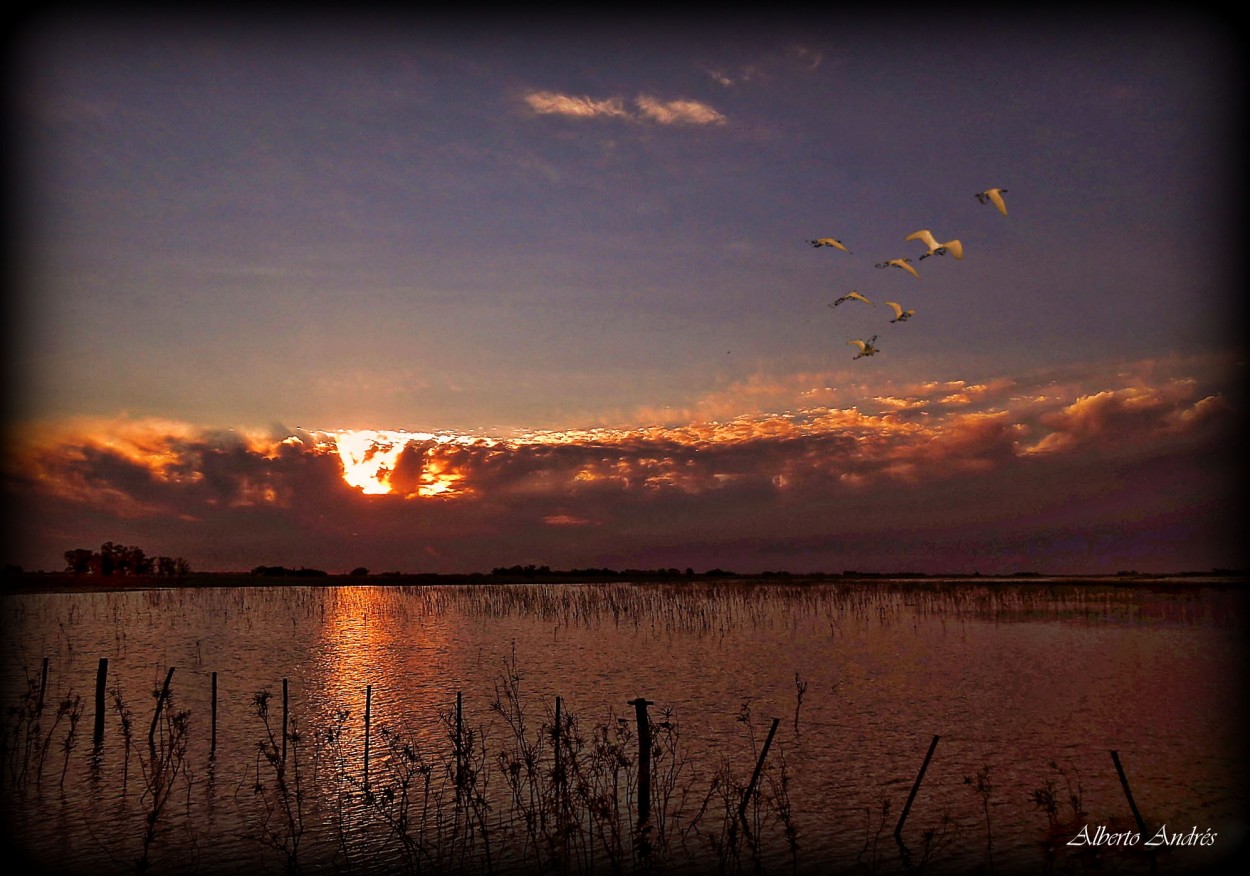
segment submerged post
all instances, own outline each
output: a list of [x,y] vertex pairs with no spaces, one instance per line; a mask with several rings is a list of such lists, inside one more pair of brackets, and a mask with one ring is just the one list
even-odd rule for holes
[[211,675],[211,728],[210,757],[214,757],[216,748],[217,738],[217,715],[218,693],[218,675],[215,670]]
[[462,691],[458,691],[456,701],[455,749],[456,761],[456,767],[455,782],[457,790],[463,789],[465,776],[463,746]]
[[1116,750],[1111,750],[1110,754],[1117,772],[1119,780],[1139,830],[1143,835],[1147,833],[1147,829],[1143,818],[1133,798],[1127,779]]
[[563,798],[561,790],[563,783],[562,760],[560,736],[561,730],[561,713],[562,699],[558,695],[555,699],[555,713],[553,737],[554,757],[554,777],[561,805],[563,805]]
[[283,694],[282,738],[282,755],[281,762],[284,769],[287,758],[287,749],[289,702],[288,679],[284,677],[282,682]]
[[366,698],[364,718],[364,758],[363,781],[363,789],[367,793],[369,789],[369,764],[370,742],[371,702],[371,685],[366,685]]
[[159,695],[153,718],[150,727],[148,738],[150,747],[154,747],[155,743],[155,735],[159,720],[164,704],[168,698],[170,684],[175,668],[170,667]]
[[905,821],[939,740],[940,736],[934,735],[928,750],[912,788],[907,799],[893,834],[896,840],[900,840],[900,835]]
[[738,817],[744,828],[747,828],[746,811],[757,786],[767,755],[779,723],[780,718],[774,717],[763,747],[758,758],[749,784],[740,802]]
[[36,715],[41,717],[45,699],[49,667],[49,659],[46,655],[42,660],[42,664],[39,691],[36,707]]
[[93,739],[93,744],[98,748],[102,745],[104,729],[105,695],[108,661],[108,657],[101,657],[99,661],[97,675],[95,698],[95,717]]
[[650,805],[650,751],[651,747],[649,717],[646,708],[654,703],[641,697],[628,702],[635,707],[638,738],[639,743],[638,780],[638,810],[637,827],[640,837],[649,821]]
[[[1123,790],[1141,835],[1147,834],[1147,827],[1132,795],[1129,784],[1116,750],[1109,750]],[[1157,863],[1152,849],[1149,857],[1150,871],[1153,876],[1157,871]]]

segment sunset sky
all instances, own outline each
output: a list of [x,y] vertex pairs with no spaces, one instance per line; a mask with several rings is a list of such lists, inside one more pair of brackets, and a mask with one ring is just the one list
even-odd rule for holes
[[[1239,515],[1245,360],[1241,275],[1243,74],[1230,24],[1215,17],[1125,9],[1112,14],[934,20],[907,6],[896,16],[634,20],[427,19],[414,15],[35,15],[11,38],[12,297],[5,344],[10,385],[5,490],[19,521],[0,560],[30,569],[61,569],[64,550],[119,541],[221,571],[273,565],[464,573],[506,565],[811,571],[1054,572],[1172,571],[1245,566]],[[965,258],[932,255],[906,235],[921,228],[962,243]],[[1008,215],[974,195],[1002,187]],[[875,337],[878,354],[857,359],[852,340]],[[877,263],[906,256],[921,278]],[[851,252],[809,244],[819,237],[839,238]],[[916,313],[893,324],[887,300]],[[831,302],[854,289],[873,302]]]

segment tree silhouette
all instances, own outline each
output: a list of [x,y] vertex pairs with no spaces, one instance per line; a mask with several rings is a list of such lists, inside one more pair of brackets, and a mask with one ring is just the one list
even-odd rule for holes
[[87,574],[103,576],[122,575],[142,576],[155,575],[165,577],[183,577],[191,572],[190,564],[181,557],[174,558],[163,556],[150,557],[138,546],[127,546],[109,541],[102,544],[98,552],[81,547],[65,551],[66,571],[75,574]]

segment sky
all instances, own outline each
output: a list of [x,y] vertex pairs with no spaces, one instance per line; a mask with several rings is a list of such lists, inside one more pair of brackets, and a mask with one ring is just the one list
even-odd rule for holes
[[[4,496],[18,512],[1,560],[28,569],[60,570],[65,550],[116,541],[222,572],[279,564],[339,571],[472,572],[507,566],[839,571],[1107,573],[1242,568],[1240,455],[1246,349],[1238,276],[1244,73],[1229,20],[1186,10],[932,18],[913,11],[809,17],[538,18],[398,15],[366,8],[359,13],[32,13],[9,39],[10,299],[7,303]],[[932,254],[909,234],[924,228],[963,251]],[[975,195],[1000,187],[1007,214]],[[915,313],[895,323],[889,301]],[[886,264],[905,257],[919,277]]]

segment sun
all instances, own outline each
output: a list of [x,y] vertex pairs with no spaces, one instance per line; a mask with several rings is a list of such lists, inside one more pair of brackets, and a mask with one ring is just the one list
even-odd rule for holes
[[343,478],[346,483],[359,489],[366,495],[384,495],[392,492],[391,478],[400,456],[412,440],[420,440],[421,436],[408,433],[366,430],[358,431],[341,430],[334,433],[337,451],[343,466]]

